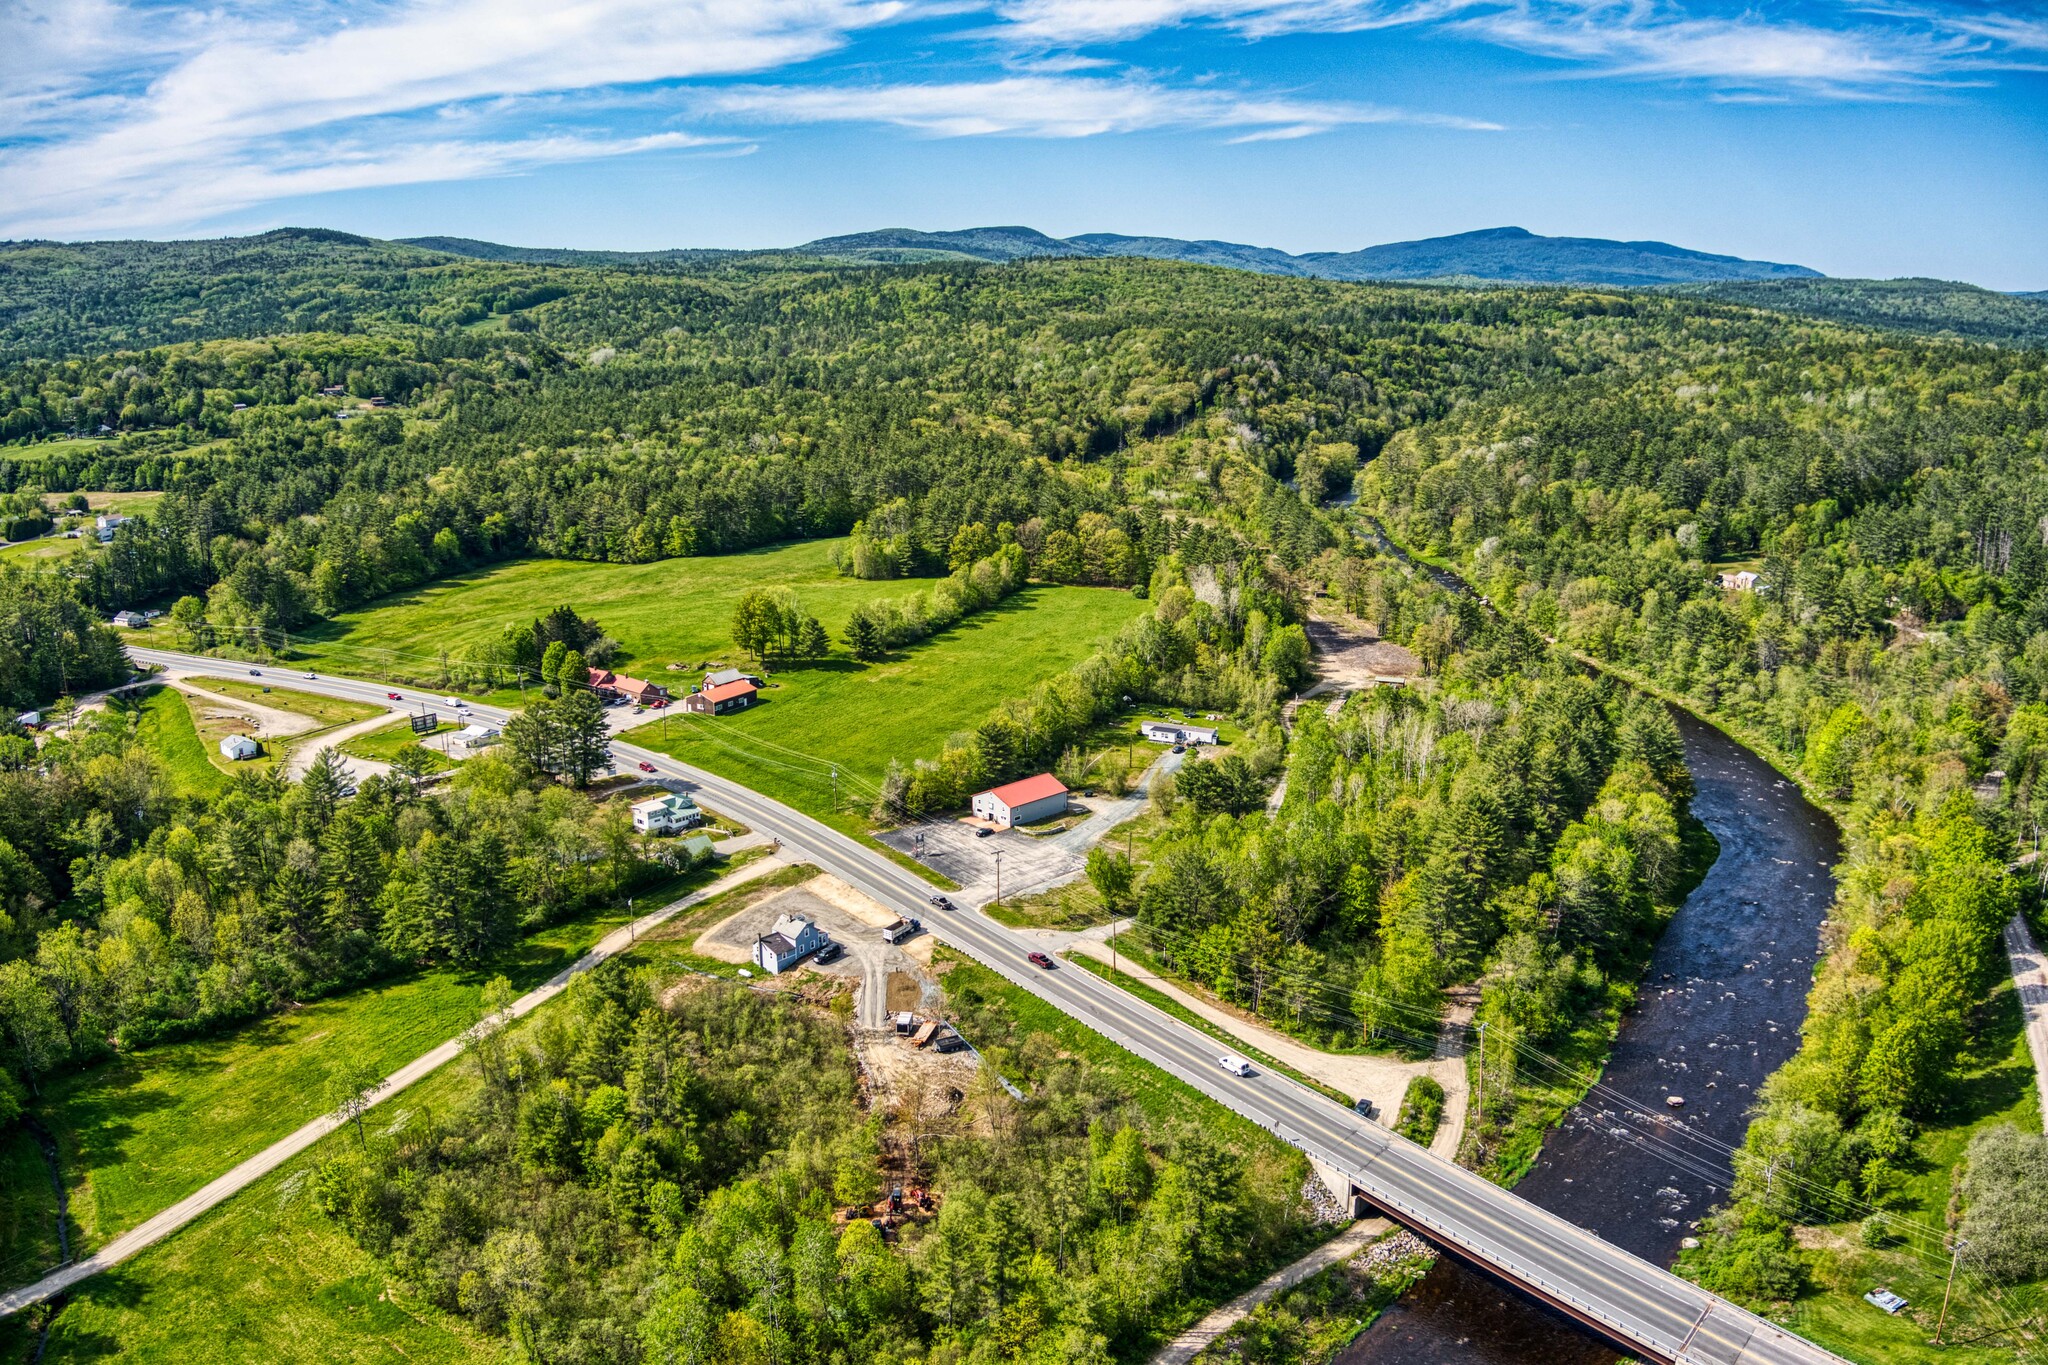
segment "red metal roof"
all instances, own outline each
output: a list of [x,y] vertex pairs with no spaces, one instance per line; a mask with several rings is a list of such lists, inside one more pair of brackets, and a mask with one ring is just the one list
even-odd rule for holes
[[991,795],[1004,805],[1012,808],[1049,797],[1067,794],[1068,790],[1057,778],[1048,773],[1022,779],[991,790],[985,794]]
[[757,690],[752,683],[743,679],[704,689],[700,695],[715,703],[745,694],[754,694]]

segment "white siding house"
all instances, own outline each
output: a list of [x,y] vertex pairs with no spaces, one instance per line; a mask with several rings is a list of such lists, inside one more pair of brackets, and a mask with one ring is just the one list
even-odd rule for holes
[[1161,743],[1199,745],[1217,745],[1219,732],[1216,728],[1167,721],[1147,720],[1140,723],[1140,734],[1144,739]]
[[260,755],[261,747],[256,741],[245,735],[230,735],[222,739],[219,744],[219,750],[222,756],[232,761],[252,760]]
[[634,830],[644,834],[664,835],[689,829],[704,822],[704,817],[691,798],[680,794],[671,793],[634,804],[631,808]]

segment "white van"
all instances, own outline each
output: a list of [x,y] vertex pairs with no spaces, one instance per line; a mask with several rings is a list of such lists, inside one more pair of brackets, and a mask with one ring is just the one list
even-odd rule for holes
[[1240,1077],[1249,1077],[1254,1074],[1251,1065],[1244,1059],[1233,1054],[1225,1054],[1218,1058],[1218,1065],[1228,1073]]

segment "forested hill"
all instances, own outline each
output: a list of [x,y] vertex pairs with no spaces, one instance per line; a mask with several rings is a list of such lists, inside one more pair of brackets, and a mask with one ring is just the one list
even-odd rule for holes
[[1730,302],[1816,316],[1852,324],[2024,346],[2048,346],[2048,294],[2004,294],[1963,283],[1930,279],[1860,280],[1829,278],[1709,283],[1685,287],[1685,292]]

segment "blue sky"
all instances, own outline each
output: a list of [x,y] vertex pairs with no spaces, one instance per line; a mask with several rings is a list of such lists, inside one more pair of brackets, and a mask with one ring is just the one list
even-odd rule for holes
[[1324,251],[1513,223],[1543,233],[1656,239],[1860,276],[1934,275],[2011,289],[2048,289],[2048,2],[1889,0],[1739,6],[1694,0],[874,0],[219,0],[202,8],[154,0],[0,0],[0,237],[207,236],[293,223],[393,236],[447,233],[521,244],[624,248],[785,245],[871,227],[1024,223],[1061,235],[1096,230],[1224,239]]

